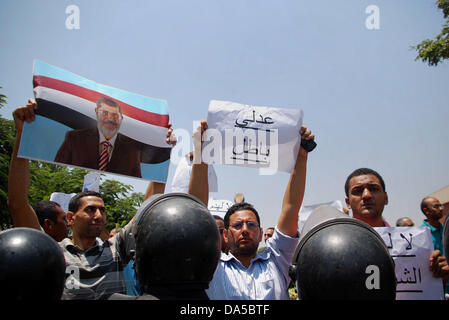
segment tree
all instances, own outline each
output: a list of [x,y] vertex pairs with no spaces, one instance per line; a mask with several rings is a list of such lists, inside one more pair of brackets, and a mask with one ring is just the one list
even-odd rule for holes
[[114,180],[105,180],[100,186],[100,193],[102,194],[106,209],[107,218],[106,221],[106,228],[109,230],[119,227],[124,227],[132,218],[142,203],[144,198],[144,194],[132,192],[133,187]]
[[[6,96],[2,94],[0,94],[0,109],[5,103],[6,105]],[[2,87],[3,86],[0,86],[0,90]]]
[[[42,200],[49,200],[50,196],[53,192],[73,193],[77,193],[81,191],[84,183],[84,176],[90,171],[77,168],[72,168],[36,161],[30,161],[30,183],[28,197],[29,203],[32,204]],[[100,188],[107,211],[107,221],[106,228],[111,229],[117,227],[122,227],[128,223],[135,213],[143,201],[144,194],[133,192],[133,186],[124,184],[120,182],[112,180],[106,180],[101,184]],[[8,176],[10,159],[15,141],[16,132],[14,121],[5,119],[0,116],[0,230],[13,227],[11,215],[7,206],[8,192]],[[6,102],[6,96],[0,93],[0,109]]]
[[[8,226],[12,225],[12,222],[7,205],[7,196],[8,174],[9,168],[10,156],[12,152],[15,139],[15,132],[14,121],[5,119],[0,115],[0,228],[3,229]],[[6,96],[0,93],[0,109],[6,102]]]
[[444,60],[449,58],[449,0],[437,0],[436,3],[439,9],[443,10],[443,14],[446,21],[440,34],[436,36],[434,40],[427,39],[423,41],[415,47],[411,47],[418,51],[418,55],[415,60],[421,59],[423,62],[427,62],[429,66],[435,66]]

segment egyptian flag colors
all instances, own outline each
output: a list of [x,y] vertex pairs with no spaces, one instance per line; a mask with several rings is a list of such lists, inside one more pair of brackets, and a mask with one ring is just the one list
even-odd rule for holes
[[156,154],[156,156],[148,156],[141,160],[144,163],[158,163],[167,162],[167,169],[172,147],[165,142],[169,119],[167,101],[147,97],[97,83],[67,71],[35,59],[33,71],[33,84],[35,97],[38,104],[37,114],[58,122],[68,127],[67,129],[80,129],[96,127],[97,121],[95,110],[97,100],[102,97],[107,97],[119,103],[123,114],[123,118],[119,132],[124,135],[143,144],[143,150],[147,147],[152,151],[147,154]]

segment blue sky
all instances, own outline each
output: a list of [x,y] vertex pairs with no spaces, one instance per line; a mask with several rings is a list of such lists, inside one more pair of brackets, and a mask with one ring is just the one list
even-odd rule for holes
[[[433,1],[381,0],[297,1],[248,0],[90,1],[31,1],[1,0],[0,5],[0,37],[2,44],[0,55],[0,91],[8,97],[8,105],[0,110],[3,116],[11,120],[11,112],[32,96],[32,59],[38,59],[106,85],[168,101],[172,126],[192,131],[193,121],[206,118],[209,100],[225,100],[254,105],[303,109],[305,124],[315,133],[318,146],[309,156],[305,205],[344,199],[344,183],[348,174],[358,167],[370,167],[378,171],[386,181],[389,203],[384,212],[385,219],[392,225],[400,216],[409,216],[419,225],[423,218],[418,205],[424,196],[449,184],[449,153],[447,121],[449,117],[449,69],[447,61],[435,68],[414,60],[417,53],[409,48],[427,38],[432,38],[441,31],[444,17]],[[258,170],[227,166],[216,166],[220,192],[210,194],[217,199],[233,199],[235,192],[244,192],[247,201],[253,203],[260,213],[263,227],[275,226],[289,174],[279,173],[273,176],[258,176]],[[66,8],[75,4],[80,10],[80,30],[66,29]],[[365,20],[370,16],[364,12],[370,4],[379,7],[380,30],[367,30]],[[134,186],[136,190],[144,193],[147,183],[138,179],[119,179]],[[170,167],[169,182],[176,168]]]

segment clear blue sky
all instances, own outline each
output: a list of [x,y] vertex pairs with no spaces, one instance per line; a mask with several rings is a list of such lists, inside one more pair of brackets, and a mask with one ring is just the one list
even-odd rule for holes
[[[192,121],[206,118],[209,100],[226,100],[248,104],[303,109],[305,123],[316,135],[318,147],[309,157],[305,205],[344,199],[344,183],[347,175],[358,167],[372,167],[384,176],[390,201],[384,212],[385,219],[392,225],[400,216],[410,216],[418,224],[423,219],[418,206],[422,197],[449,184],[449,107],[449,66],[447,61],[435,68],[414,60],[417,53],[409,48],[427,38],[432,38],[441,31],[444,17],[433,1],[381,0],[298,1],[246,0],[83,1],[79,0],[65,1],[42,0],[36,1],[2,0],[0,4],[0,82],[2,93],[7,95],[8,105],[0,110],[4,117],[11,119],[11,112],[32,96],[32,59],[39,59],[103,84],[148,96],[168,100],[172,126],[192,131]],[[255,205],[262,217],[262,227],[268,227],[276,223],[289,174],[281,173],[271,176],[258,176],[258,170],[225,166],[216,168],[220,192],[210,194],[217,199],[233,199],[235,192],[243,192],[247,200]],[[367,30],[365,7],[376,4],[380,11],[380,30]],[[80,10],[80,30],[68,30],[65,25],[68,5],[77,5]],[[148,183],[139,180],[119,179],[134,186],[137,191],[144,192]],[[169,182],[175,171],[170,167]]]

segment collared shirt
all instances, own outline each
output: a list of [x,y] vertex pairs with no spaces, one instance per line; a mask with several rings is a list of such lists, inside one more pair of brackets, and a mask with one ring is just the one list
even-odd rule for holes
[[247,269],[242,265],[240,261],[231,254],[222,253],[219,263],[209,287],[206,291],[210,299],[215,300],[289,300],[288,287],[291,280],[288,274],[289,267],[299,239],[299,232],[296,238],[290,237],[281,233],[276,227],[273,236],[267,240],[267,249],[261,253],[258,254],[251,260],[250,265]]
[[[109,153],[109,160],[111,159],[112,153],[114,147],[115,141],[117,137],[117,134],[115,134],[108,142],[112,145],[110,146],[108,151]],[[102,149],[102,143],[107,140],[104,136],[100,129],[98,127],[99,139],[99,147],[100,149],[99,152],[100,155],[103,150]]]
[[424,226],[430,228],[431,232],[432,239],[434,246],[434,250],[440,250],[443,256],[445,255],[442,241],[443,237],[443,231],[444,227],[440,222],[438,228],[433,227],[432,225],[428,224],[426,220],[424,220],[421,226]]
[[107,299],[112,293],[126,293],[126,288],[123,271],[123,267],[131,258],[130,226],[127,226],[112,238],[107,240],[102,243],[97,239],[94,246],[85,251],[74,245],[68,237],[59,243],[64,255],[66,263],[66,277],[64,290],[62,299],[66,300],[79,299]]

